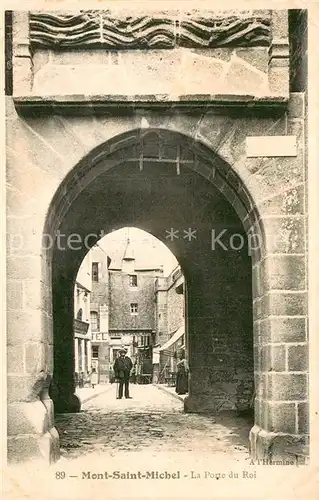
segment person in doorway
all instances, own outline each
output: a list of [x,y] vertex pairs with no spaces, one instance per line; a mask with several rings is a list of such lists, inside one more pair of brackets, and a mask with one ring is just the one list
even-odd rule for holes
[[176,365],[177,370],[176,379],[176,387],[175,392],[180,395],[186,394],[188,391],[188,373],[189,371],[188,364],[185,358],[185,352],[182,348],[179,354],[179,360]]
[[129,394],[129,384],[130,376],[133,365],[131,360],[127,355],[126,357],[127,349],[122,348],[119,352],[119,356],[116,359],[113,366],[114,372],[115,377],[119,383],[119,391],[116,399],[122,399],[123,395],[123,387],[124,389],[124,394],[126,399],[132,399]]
[[96,385],[98,384],[98,373],[96,372],[96,368],[93,368],[91,374],[91,385],[94,390],[95,386]]

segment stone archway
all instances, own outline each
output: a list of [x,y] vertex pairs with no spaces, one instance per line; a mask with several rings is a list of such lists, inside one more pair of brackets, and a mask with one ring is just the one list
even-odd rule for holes
[[[47,213],[44,231],[47,240],[54,240],[57,231],[79,234],[83,240],[89,232],[105,231],[132,223],[162,239],[166,229],[172,227],[172,213],[165,212],[155,228],[151,215],[155,191],[152,187],[161,181],[161,206],[166,208],[172,202],[178,217],[173,220],[180,230],[189,228],[189,222],[196,211],[196,203],[179,209],[180,194],[184,192],[185,186],[180,187],[169,200],[165,200],[166,189],[173,185],[172,179],[188,178],[188,190],[197,194],[193,200],[201,201],[199,213],[205,213],[205,203],[216,202],[218,208],[210,212],[218,215],[214,229],[223,229],[227,212],[227,231],[246,238],[242,254],[247,255],[247,233],[259,237],[260,247],[251,252],[251,263],[246,259],[243,267],[246,283],[252,278],[253,319],[254,335],[255,425],[251,432],[251,448],[253,456],[263,457],[282,452],[280,445],[288,439],[303,442],[306,434],[295,412],[307,396],[303,374],[278,373],[286,370],[279,355],[291,348],[283,344],[291,339],[288,332],[291,327],[297,343],[302,337],[300,304],[296,302],[292,305],[283,294],[277,294],[272,290],[278,286],[289,290],[290,270],[288,256],[274,256],[273,228],[266,219],[261,220],[256,205],[261,202],[256,187],[253,200],[246,185],[233,168],[202,141],[176,131],[158,128],[143,130],[138,128],[117,136],[95,148],[68,173],[57,189]],[[41,296],[45,306],[45,314],[41,314],[41,342],[46,339],[43,361],[46,367],[34,383],[34,376],[30,382],[33,388],[26,387],[27,399],[22,405],[29,405],[31,401],[41,406],[43,416],[41,429],[36,427],[33,440],[34,452],[54,459],[57,452],[57,438],[54,426],[52,403],[47,394],[53,358],[51,301],[53,292],[54,329],[60,341],[54,347],[55,367],[59,366],[55,374],[57,394],[53,394],[58,409],[78,410],[78,401],[74,396],[73,371],[72,306],[71,294],[76,271],[86,251],[83,247],[79,251],[57,253],[56,248],[49,245],[46,251],[41,246]],[[219,280],[226,275],[238,280],[242,276],[234,271],[241,253],[236,250],[232,253],[234,274],[229,273],[229,254],[222,247],[217,249],[222,266],[196,266],[196,259],[190,259],[174,240],[170,246],[182,266],[189,284],[189,331],[194,332],[191,339],[200,338],[199,315],[210,319],[208,330],[220,331],[223,319],[227,319],[227,330],[231,333],[234,328],[229,322],[224,311],[217,322],[211,311],[217,303],[201,303],[200,298],[207,290],[212,274]],[[224,382],[209,375],[202,384],[203,374],[198,364],[193,364],[190,397],[187,404],[188,412],[211,408],[216,395],[207,389]],[[99,213],[98,206],[94,206],[94,190],[109,185],[112,193],[120,193],[117,210]],[[147,204],[139,205],[137,196],[128,204],[128,193],[120,190],[125,186],[130,190],[135,183],[138,193],[142,185],[136,179],[147,172],[152,182],[141,183],[148,194]],[[207,344],[207,338],[219,338],[211,336],[205,338],[205,342],[189,342],[191,360],[212,348],[212,342]],[[218,303],[221,312],[232,284],[226,280],[225,287],[213,295]],[[203,224],[206,257],[212,253],[212,238],[207,225]],[[274,283],[276,267],[280,267],[282,284]],[[89,227],[84,224],[86,212],[83,208],[90,207]],[[245,331],[244,316],[241,309],[237,318]],[[277,417],[279,410],[290,417],[291,421]],[[300,392],[289,395],[296,381]],[[12,454],[19,443],[11,439]],[[22,408],[22,416],[29,425],[30,419]],[[19,402],[11,405],[12,412],[21,407]],[[16,429],[15,418],[11,413],[12,429]],[[279,346],[275,336],[284,333]],[[252,304],[250,297],[247,318]],[[240,303],[234,300],[237,311]],[[109,225],[104,222],[107,214]],[[97,240],[92,237],[90,245]]]
[[[55,248],[51,256],[53,284],[54,356],[55,373],[52,394],[57,411],[77,411],[80,405],[74,393],[73,370],[73,340],[72,336],[73,310],[72,294],[76,272],[89,246],[93,245],[101,233],[106,233],[123,225],[135,225],[150,232],[167,244],[181,263],[188,285],[188,342],[191,371],[190,395],[185,405],[186,411],[217,410],[221,408],[237,410],[247,409],[253,397],[253,327],[251,282],[252,268],[251,257],[255,267],[261,258],[262,245],[251,253],[245,232],[250,230],[258,237],[260,233],[257,211],[238,176],[232,172],[229,165],[211,151],[197,143],[190,145],[187,137],[159,129],[146,131],[137,130],[119,137],[96,150],[71,172],[52,204],[45,233],[53,235],[57,227],[62,235],[78,234],[82,242],[90,234],[90,245],[81,245],[78,251]],[[174,228],[187,238],[167,240],[168,231]],[[193,228],[196,233],[196,242],[188,239],[184,231]],[[50,215],[59,212],[58,219]],[[217,237],[226,234],[222,241]]]

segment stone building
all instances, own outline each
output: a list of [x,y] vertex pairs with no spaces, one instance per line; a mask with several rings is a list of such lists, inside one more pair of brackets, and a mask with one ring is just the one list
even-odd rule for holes
[[109,358],[110,354],[109,337],[109,278],[108,267],[110,263],[110,259],[105,250],[97,244],[88,252],[91,254],[91,262],[92,270],[91,274],[92,280],[92,286],[90,316],[92,343],[92,365],[96,370],[98,374],[98,379],[99,383],[105,383],[109,381]]
[[128,348],[128,354],[136,365],[136,372],[138,381],[150,381],[152,373],[152,351],[155,335],[155,304],[154,299],[155,283],[157,276],[163,272],[162,267],[149,265],[142,256],[136,261],[134,254],[134,245],[128,240],[122,258],[118,261],[112,261],[103,248],[95,246],[92,250],[92,289],[91,312],[92,346],[93,365],[97,368],[100,383],[104,383],[109,381],[113,364],[120,348],[124,345]]
[[78,375],[82,372],[86,374],[91,371],[91,341],[90,312],[91,281],[91,255],[89,251],[82,263],[77,274],[74,290],[74,372]]
[[[56,411],[77,411],[80,404],[74,392],[74,281],[87,246],[72,251],[66,243],[74,235],[94,246],[102,229],[106,234],[119,227],[132,226],[144,229],[166,243],[179,261],[187,286],[185,314],[187,354],[190,368],[190,385],[185,411],[216,410],[216,402],[249,400],[242,380],[254,379],[254,423],[249,436],[252,457],[267,458],[284,457],[291,442],[298,449],[308,443],[308,267],[306,237],[307,231],[307,12],[298,10],[218,11],[155,11],[153,2],[146,3],[143,15],[127,8],[125,12],[108,5],[108,11],[50,12],[15,11],[7,15],[6,55],[10,59],[6,75],[7,151],[7,230],[10,235],[20,235],[24,242],[21,248],[7,247],[7,283],[8,454],[11,461],[39,456],[50,462],[59,455],[59,442],[54,422],[53,403]],[[48,392],[53,376],[56,392]],[[196,239],[192,239],[188,229],[196,230]],[[57,243],[63,234],[64,249]]]
[[176,361],[179,349],[188,348],[185,344],[185,280],[179,265],[166,277],[158,277],[155,284],[156,322],[156,332],[155,345],[158,346],[158,354],[157,363],[154,363],[153,381],[161,383],[170,381],[170,376],[176,372]]

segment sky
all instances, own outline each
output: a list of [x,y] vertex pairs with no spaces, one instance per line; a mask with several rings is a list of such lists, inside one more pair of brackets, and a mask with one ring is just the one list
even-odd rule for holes
[[137,267],[150,266],[160,267],[162,264],[164,271],[165,277],[179,264],[175,257],[165,244],[150,234],[138,228],[129,228],[125,227],[110,233],[99,240],[98,244],[109,256],[112,260],[111,267],[115,266],[119,266],[123,257],[127,243],[127,239],[129,238],[132,246]]

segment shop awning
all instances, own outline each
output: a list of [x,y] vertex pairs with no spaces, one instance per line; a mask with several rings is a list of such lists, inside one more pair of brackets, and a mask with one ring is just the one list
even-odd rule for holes
[[165,344],[159,348],[159,351],[162,351],[167,350],[178,340],[185,334],[185,330],[184,326],[181,326]]

